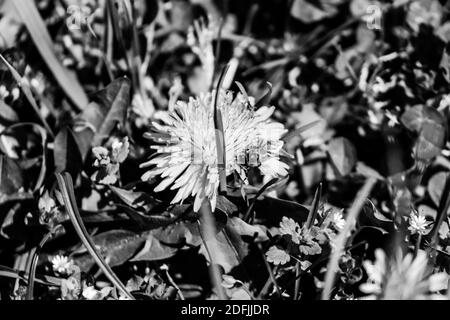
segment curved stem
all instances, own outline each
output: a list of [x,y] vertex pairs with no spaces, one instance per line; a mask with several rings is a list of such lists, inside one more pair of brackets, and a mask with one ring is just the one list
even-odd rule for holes
[[327,271],[325,278],[325,284],[324,288],[322,292],[322,300],[329,300],[335,279],[335,277],[338,267],[339,261],[341,257],[346,241],[351,230],[357,217],[361,210],[367,197],[369,196],[371,191],[377,180],[374,178],[370,178],[366,180],[364,185],[357,195],[355,200],[352,205],[349,211],[344,227],[337,237],[336,244],[332,255],[328,264]]
[[170,284],[177,290],[178,296],[179,296],[181,300],[185,300],[185,299],[184,295],[183,295],[181,290],[177,284],[175,282],[171,276],[168,270],[168,267],[164,269],[166,276]]
[[66,173],[65,172],[64,177],[60,174],[55,174],[60,188],[67,211],[74,227],[81,240],[97,264],[107,277],[118,290],[129,299],[136,300],[128,291],[125,286],[120,280],[103,258],[97,251],[94,243],[86,229],[76,206],[76,201],[73,189],[73,183],[70,174]]
[[34,285],[35,279],[35,275],[36,271],[37,263],[39,259],[39,255],[42,249],[42,248],[48,240],[52,237],[53,233],[52,231],[51,231],[46,234],[37,247],[34,253],[31,264],[30,263],[29,278],[27,291],[26,298],[28,300],[33,300]]

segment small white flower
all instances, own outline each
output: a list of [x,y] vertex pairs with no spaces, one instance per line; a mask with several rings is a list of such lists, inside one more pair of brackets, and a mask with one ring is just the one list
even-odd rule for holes
[[336,229],[341,230],[344,228],[346,220],[343,218],[342,210],[340,211],[336,211],[331,214],[330,218],[330,222],[334,225]]
[[73,261],[68,259],[68,257],[59,255],[56,255],[52,260],[53,270],[61,274],[64,274],[69,275],[72,271],[71,272],[73,265]]
[[423,235],[427,234],[428,230],[429,227],[431,223],[426,220],[424,216],[418,214],[412,213],[411,213],[409,221],[409,225],[408,229],[410,230],[412,234],[419,234]]

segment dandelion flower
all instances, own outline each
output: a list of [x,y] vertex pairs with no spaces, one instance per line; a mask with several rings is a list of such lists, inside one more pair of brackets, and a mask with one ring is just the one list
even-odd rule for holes
[[72,260],[69,260],[67,256],[56,255],[51,261],[53,266],[53,270],[61,274],[70,274],[72,271],[73,264]]
[[410,230],[412,234],[419,234],[423,235],[427,234],[428,230],[429,227],[431,223],[426,220],[424,216],[413,213],[411,213],[409,221],[409,225],[408,229]]
[[[208,199],[213,210],[215,209],[219,182],[219,176],[218,161],[216,145],[216,135],[214,123],[214,101],[215,91],[190,99],[187,103],[179,101],[174,108],[174,112],[160,112],[155,116],[160,122],[152,122],[152,132],[147,133],[146,137],[157,143],[151,146],[156,152],[152,159],[142,164],[142,168],[153,167],[142,176],[143,181],[148,181],[159,175],[163,181],[155,188],[155,192],[160,192],[169,188],[178,191],[171,203],[180,203],[191,196],[195,198],[193,210],[198,211],[204,200]],[[221,112],[224,130],[226,161],[225,171],[227,176],[236,172],[243,182],[247,182],[246,171],[249,167],[258,167],[264,176],[276,177],[288,175],[288,165],[280,161],[279,156],[283,143],[280,139],[286,131],[283,125],[269,120],[274,111],[274,107],[262,107],[255,111],[248,105],[248,101],[243,94],[238,94],[235,98],[231,92],[221,90],[218,96],[217,108]]]

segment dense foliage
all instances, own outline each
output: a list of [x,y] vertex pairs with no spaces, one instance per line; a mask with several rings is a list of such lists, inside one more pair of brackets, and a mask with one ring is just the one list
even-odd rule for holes
[[443,0],[253,0],[249,1],[179,0],[32,0],[26,1],[0,0],[0,296],[1,300],[204,299],[271,299],[294,300],[331,299],[449,299],[450,237],[450,146],[447,133],[450,114],[450,2]]

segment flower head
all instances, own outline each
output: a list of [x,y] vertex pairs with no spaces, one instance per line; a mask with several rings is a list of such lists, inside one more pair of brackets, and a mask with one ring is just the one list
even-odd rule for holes
[[333,226],[338,230],[342,230],[344,228],[345,224],[345,220],[343,217],[342,210],[338,211],[335,211],[331,213],[330,217],[330,221]]
[[429,268],[427,254],[423,251],[419,251],[415,259],[411,253],[404,256],[399,250],[393,259],[388,260],[384,251],[378,248],[375,252],[376,258],[374,262],[365,261],[363,264],[369,278],[367,283],[363,284],[360,288],[363,293],[372,294],[371,298],[408,300],[413,299],[435,298],[438,296],[431,294],[437,291],[447,289],[448,275],[444,272],[432,274]]
[[61,274],[70,275],[73,271],[73,261],[68,259],[68,257],[59,255],[55,255],[51,261],[53,266],[53,270]]
[[416,214],[417,213],[411,213],[409,221],[409,225],[408,229],[410,230],[412,234],[416,234],[415,233],[423,235],[427,234],[428,230],[429,227],[431,223],[426,220],[424,216]]
[[[156,117],[161,121],[152,123],[153,131],[145,135],[155,143],[151,148],[157,151],[152,159],[142,164],[141,167],[153,167],[142,176],[143,181],[148,181],[155,177],[160,176],[163,180],[155,189],[155,193],[165,190],[170,186],[171,190],[179,189],[171,203],[179,203],[190,196],[195,197],[194,210],[198,211],[205,198],[209,200],[213,209],[215,208],[219,183],[219,165],[225,165],[218,162],[216,143],[216,133],[214,123],[214,101],[215,91],[190,99],[187,103],[179,101],[176,105],[173,112],[160,112]],[[246,182],[246,168],[251,167],[258,167],[262,174],[266,176],[287,176],[288,165],[279,160],[279,153],[283,145],[280,137],[286,132],[283,125],[269,120],[275,108],[262,107],[255,111],[248,106],[248,101],[241,93],[234,97],[231,92],[221,90],[218,96],[217,107],[221,114],[223,123],[226,160],[225,171],[227,176],[236,173]]]

